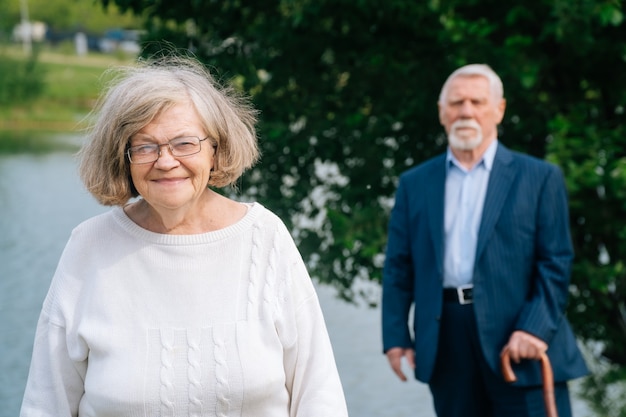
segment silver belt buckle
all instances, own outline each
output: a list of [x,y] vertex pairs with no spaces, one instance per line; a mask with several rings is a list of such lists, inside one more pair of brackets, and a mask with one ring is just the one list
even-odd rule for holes
[[463,285],[456,288],[459,302],[459,304],[464,305],[473,303],[473,297],[468,299],[465,298],[465,290],[471,289],[473,288],[473,284],[465,284],[467,285]]

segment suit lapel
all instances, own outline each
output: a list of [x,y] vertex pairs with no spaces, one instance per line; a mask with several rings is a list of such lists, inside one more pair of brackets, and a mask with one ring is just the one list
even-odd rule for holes
[[437,163],[432,165],[433,171],[429,176],[430,179],[426,187],[428,199],[428,215],[431,239],[434,249],[437,267],[440,273],[443,274],[444,231],[444,200],[445,192],[446,158],[444,154]]
[[503,206],[505,202],[513,180],[515,176],[515,172],[513,163],[513,154],[505,147],[501,144],[498,144],[493,166],[489,179],[487,191],[485,198],[481,222],[478,235],[478,239],[475,259],[479,259],[500,215]]

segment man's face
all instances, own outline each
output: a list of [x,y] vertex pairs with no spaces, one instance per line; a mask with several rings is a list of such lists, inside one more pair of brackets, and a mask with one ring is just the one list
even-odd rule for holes
[[505,103],[504,99],[496,100],[491,93],[488,80],[482,76],[458,76],[452,79],[445,97],[439,105],[439,115],[440,121],[448,135],[449,143],[452,148],[460,150],[472,150],[480,147],[485,150],[497,136],[497,127],[504,115]]

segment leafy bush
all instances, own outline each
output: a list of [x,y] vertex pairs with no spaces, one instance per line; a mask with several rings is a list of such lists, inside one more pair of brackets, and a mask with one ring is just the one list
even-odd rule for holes
[[[623,396],[626,391],[626,368],[612,364],[608,361],[598,358],[597,352],[595,357],[588,358],[588,364],[590,365],[591,375],[582,381],[580,393],[581,397],[585,399],[595,414],[594,415],[606,417],[626,417],[626,398]],[[587,348],[591,345],[587,343]]]

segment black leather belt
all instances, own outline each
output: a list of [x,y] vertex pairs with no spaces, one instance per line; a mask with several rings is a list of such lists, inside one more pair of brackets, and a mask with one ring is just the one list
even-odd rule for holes
[[443,288],[443,298],[444,302],[452,302],[457,303],[462,305],[469,304],[473,303],[473,285],[468,285],[455,288]]

